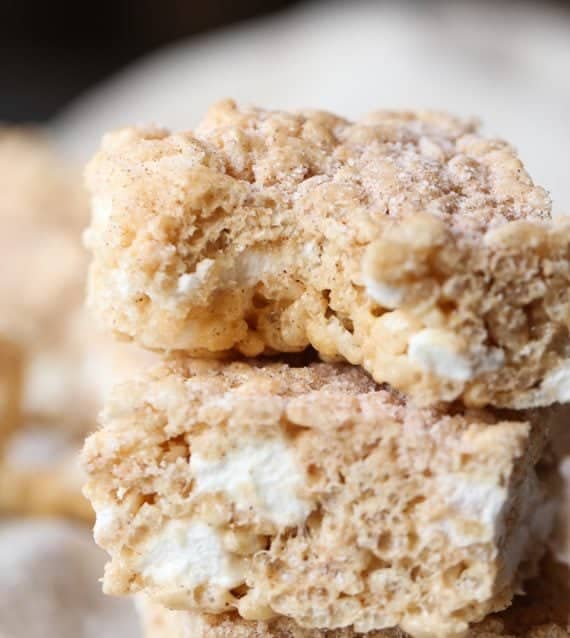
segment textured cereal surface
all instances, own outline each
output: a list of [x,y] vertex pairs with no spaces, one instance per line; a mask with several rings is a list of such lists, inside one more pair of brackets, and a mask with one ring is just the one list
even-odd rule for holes
[[[550,559],[543,561],[540,576],[528,584],[525,595],[516,597],[511,608],[491,616],[471,628],[464,638],[570,638],[570,573],[567,567],[554,562]],[[408,638],[407,634],[398,629],[390,629],[360,634],[351,629],[335,630],[303,629],[290,620],[281,618],[267,622],[246,622],[235,614],[208,616],[186,611],[172,611],[142,598],[137,603],[144,627],[146,638],[255,638],[356,638],[360,636],[371,638]]]
[[569,351],[570,299],[570,219],[551,220],[549,199],[544,190],[534,185],[512,148],[504,141],[482,138],[474,122],[438,113],[380,111],[356,123],[319,111],[291,113],[242,108],[229,101],[214,106],[194,132],[172,133],[159,129],[127,129],[107,135],[87,171],[93,214],[87,241],[93,255],[88,300],[106,327],[149,348],[220,354],[233,350],[248,355],[300,351],[311,345],[327,360],[343,359],[366,368],[378,382],[387,382],[424,404],[461,399],[467,404],[524,408],[566,400],[570,395]]
[[481,410],[439,410],[414,408],[399,395],[380,388],[359,369],[324,363],[292,368],[282,363],[224,363],[180,360],[155,370],[150,376],[119,386],[100,417],[103,427],[86,441],[82,457],[89,477],[85,491],[96,512],[95,540],[112,556],[104,575],[104,590],[116,594],[142,592],[172,608],[218,613],[234,609],[244,618],[257,621],[284,615],[306,628],[356,627],[357,632],[399,626],[415,636],[450,635],[508,605],[523,578],[532,574],[545,543],[553,513],[538,461],[546,434],[534,414],[500,417]]

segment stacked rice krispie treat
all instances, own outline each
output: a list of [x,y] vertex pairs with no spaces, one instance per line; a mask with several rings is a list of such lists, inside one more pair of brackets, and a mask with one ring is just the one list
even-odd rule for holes
[[[546,191],[534,185],[510,145],[480,136],[476,123],[437,113],[379,112],[354,124],[324,112],[289,113],[239,108],[229,100],[213,107],[195,131],[178,134],[159,129],[128,129],[108,135],[86,173],[92,200],[92,222],[85,239],[94,257],[90,268],[88,301],[100,323],[119,337],[164,354],[162,365],[116,388],[101,415],[101,428],[85,443],[86,492],[96,512],[95,539],[110,555],[103,582],[108,594],[142,594],[149,634],[173,617],[159,606],[179,611],[171,636],[269,637],[432,636],[454,636],[471,629],[477,635],[508,635],[492,622],[538,573],[556,515],[560,490],[550,424],[567,420],[563,403],[570,400],[570,220],[552,219]],[[554,610],[548,619],[557,637],[567,635]]]

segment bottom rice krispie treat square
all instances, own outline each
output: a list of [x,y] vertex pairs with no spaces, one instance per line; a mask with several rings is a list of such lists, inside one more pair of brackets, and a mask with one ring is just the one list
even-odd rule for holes
[[[409,638],[404,632],[397,628],[375,631],[364,634],[357,634],[352,629],[322,630],[301,628],[289,619],[282,618],[266,621],[246,621],[234,613],[215,615],[208,615],[187,611],[172,611],[141,596],[136,600],[145,638],[242,638]],[[492,615],[472,626],[464,638],[570,638],[570,573],[567,566],[553,561],[549,558],[542,563],[540,576],[528,584],[525,595],[515,597],[513,605],[506,610]]]
[[398,626],[415,636],[455,634],[508,605],[525,577],[533,575],[554,515],[549,492],[550,470],[540,462],[547,432],[540,413],[500,414],[480,410],[415,408],[400,395],[379,387],[359,369],[327,364],[294,367],[281,363],[217,363],[180,360],[165,364],[138,380],[119,386],[101,415],[102,428],[87,440],[82,457],[89,476],[85,491],[96,511],[95,539],[112,556],[104,577],[104,590],[115,595],[140,592],[171,608],[216,613],[236,611],[243,619],[259,621],[286,616],[305,629],[353,627],[358,633]]

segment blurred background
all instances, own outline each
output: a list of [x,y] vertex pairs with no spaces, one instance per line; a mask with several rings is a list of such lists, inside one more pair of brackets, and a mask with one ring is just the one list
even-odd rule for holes
[[[570,213],[570,2],[503,0],[313,1],[294,0],[160,0],[101,0],[95,3],[37,2],[30,0],[0,0],[0,638],[137,638],[141,631],[130,601],[102,597],[98,582],[105,560],[91,539],[92,512],[81,494],[82,475],[77,456],[84,436],[96,427],[96,415],[111,385],[151,362],[152,357],[99,334],[82,307],[87,259],[80,242],[89,214],[80,172],[106,130],[130,124],[156,123],[178,129],[193,128],[210,103],[225,97],[273,108],[324,108],[352,118],[376,108],[434,108],[482,118],[486,132],[506,138],[517,147],[532,176],[551,192],[555,214]],[[558,557],[569,560],[568,528],[559,533]],[[570,455],[563,466],[570,486]]]
[[54,115],[82,92],[139,57],[166,44],[260,15],[265,15],[294,4],[293,0],[217,0],[206,2],[196,2],[181,0],[162,0],[159,4],[151,0],[101,0],[95,3],[70,3],[59,0],[47,3],[30,0],[3,0],[0,4],[0,37],[2,44],[2,55],[0,61],[0,120],[13,122],[44,121]]
[[378,107],[423,107],[444,109],[481,117],[489,133],[504,136],[517,146],[535,178],[552,192],[556,209],[570,209],[570,184],[565,146],[570,138],[570,2],[543,0],[409,0],[395,1],[369,0],[333,1],[251,0],[196,2],[176,0],[130,2],[123,0],[79,4],[5,0],[0,5],[0,122],[49,122],[64,152],[81,163],[93,152],[103,131],[129,123],[154,122],[178,128],[193,126],[210,102],[224,96],[275,107],[320,107],[353,117]]

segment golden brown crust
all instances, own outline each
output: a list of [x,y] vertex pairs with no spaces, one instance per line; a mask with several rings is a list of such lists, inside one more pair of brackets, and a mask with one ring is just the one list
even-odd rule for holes
[[[521,578],[531,573],[542,550],[552,512],[534,469],[543,448],[545,433],[536,414],[520,414],[514,419],[476,410],[445,411],[416,408],[398,394],[377,387],[361,370],[340,365],[317,364],[295,368],[279,363],[225,363],[179,360],[155,370],[151,375],[119,387],[101,415],[103,428],[88,439],[82,454],[89,477],[86,492],[97,512],[96,541],[112,555],[103,582],[108,593],[144,592],[174,608],[190,608],[218,612],[235,607],[244,618],[258,619],[276,614],[291,617],[305,627],[355,626],[359,631],[399,625],[414,635],[451,634],[507,605]],[[208,560],[204,563],[192,554],[196,545]]]
[[[410,638],[398,628],[359,634],[350,629],[338,630],[325,630],[305,629],[297,626],[290,620],[281,618],[267,622],[249,622],[242,619],[236,614],[228,614],[220,616],[208,616],[186,611],[172,611],[141,597],[137,602],[146,638],[247,638]],[[542,564],[540,577],[530,582],[526,588],[526,595],[515,597],[513,605],[503,612],[494,614],[472,627],[464,638],[570,638],[570,573],[567,566],[555,563],[547,557]]]
[[379,112],[354,124],[324,112],[288,113],[241,108],[229,101],[214,106],[196,131],[174,134],[167,131],[126,129],[106,137],[86,176],[93,196],[93,217],[87,240],[94,255],[90,278],[90,302],[105,325],[149,348],[186,350],[192,353],[238,351],[246,355],[299,351],[312,344],[325,359],[342,359],[365,367],[379,382],[387,382],[424,403],[462,399],[466,404],[523,407],[549,404],[569,396],[570,254],[570,222],[550,220],[550,203],[544,190],[534,185],[510,145],[481,137],[474,123],[442,114]]

